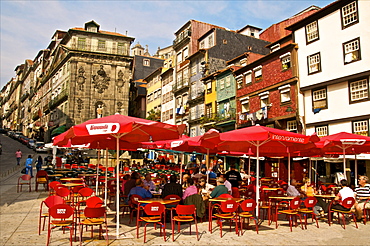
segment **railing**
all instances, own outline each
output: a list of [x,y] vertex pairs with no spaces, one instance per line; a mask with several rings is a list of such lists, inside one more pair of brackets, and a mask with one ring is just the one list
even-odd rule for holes
[[62,102],[68,97],[68,94],[66,89],[65,89],[60,93],[53,99],[49,102],[49,108],[52,109],[56,108],[56,106],[57,106]]
[[176,37],[176,38],[173,42],[173,44],[174,46],[182,41],[187,38],[191,36],[191,32],[190,30],[186,30],[182,32]]
[[90,45],[82,45],[74,44],[71,46],[71,50],[72,49],[83,51],[97,52],[113,54],[122,55],[129,55],[128,53],[128,49],[124,48],[114,48],[102,47]]
[[23,102],[29,95],[29,93],[27,92],[25,93],[21,96],[20,101]]
[[176,82],[173,86],[173,91],[177,91],[182,89],[186,87],[189,87],[189,83],[190,79],[188,78],[187,78],[177,81]]
[[223,122],[232,120],[236,120],[236,109],[234,108],[232,108],[227,111],[225,110],[220,110],[222,111],[218,113],[219,122]]

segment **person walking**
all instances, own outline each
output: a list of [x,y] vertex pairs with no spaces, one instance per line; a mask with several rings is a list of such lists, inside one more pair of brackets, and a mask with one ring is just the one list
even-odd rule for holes
[[28,155],[28,159],[27,157],[25,164],[26,170],[26,174],[29,174],[29,171],[32,178],[33,177],[32,164],[33,162],[32,155]]
[[43,161],[41,156],[39,155],[37,160],[36,161],[36,168],[37,172],[41,170],[42,168]]
[[20,161],[22,157],[22,153],[20,149],[18,149],[15,153],[16,158],[17,162],[17,165],[20,165]]

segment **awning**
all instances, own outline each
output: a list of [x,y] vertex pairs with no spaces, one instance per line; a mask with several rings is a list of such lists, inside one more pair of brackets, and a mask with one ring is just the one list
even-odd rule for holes
[[60,134],[66,131],[67,130],[65,125],[61,125],[63,126],[60,126],[52,131],[51,136],[59,135]]

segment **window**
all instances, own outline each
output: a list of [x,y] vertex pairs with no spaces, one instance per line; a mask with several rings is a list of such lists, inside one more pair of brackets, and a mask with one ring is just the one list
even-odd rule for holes
[[238,75],[236,78],[237,86],[238,89],[241,89],[242,87],[243,80],[243,76],[242,75]]
[[310,43],[319,39],[319,37],[318,26],[317,21],[315,21],[307,25],[306,26],[306,42],[309,43]]
[[200,42],[200,49],[204,49],[205,47],[205,40],[204,40]]
[[328,108],[327,107],[327,95],[326,88],[321,89],[312,91],[313,109],[315,113],[315,110],[324,109]]
[[343,29],[351,25],[359,22],[358,16],[357,1],[354,1],[342,7],[341,13],[342,21],[342,29]]
[[289,52],[279,57],[281,60],[282,65],[282,69],[285,70],[289,69],[291,66],[291,53]]
[[225,87],[225,79],[221,79],[220,82],[220,89],[224,89]]
[[212,82],[211,81],[206,84],[207,90],[207,94],[211,93],[212,91]]
[[245,97],[247,98],[240,99],[241,105],[241,112],[244,113],[248,113],[250,110],[249,97]]
[[85,50],[86,48],[86,38],[78,38],[78,49],[81,50]]
[[320,54],[321,53],[318,53],[308,56],[308,74],[311,74],[316,73],[321,71]]
[[275,51],[280,49],[280,44],[276,44],[272,46],[271,47],[270,49],[271,53]]
[[226,83],[226,87],[230,87],[231,85],[230,79],[231,81],[230,76],[227,76],[225,79]]
[[182,61],[182,54],[180,51],[177,55],[177,64],[180,64]]
[[347,64],[356,61],[361,60],[360,49],[360,42],[359,38],[357,38],[355,39],[343,44],[344,58],[344,64]]
[[259,94],[260,100],[260,106],[261,108],[269,106],[269,92],[267,91],[268,92],[264,92]]
[[195,137],[196,135],[196,128],[191,128],[190,131],[190,137]]
[[328,126],[326,125],[324,126],[319,126],[315,127],[315,132],[316,132],[318,137],[321,137],[328,136]]
[[211,118],[212,116],[212,103],[208,103],[210,104],[205,105],[205,114],[207,115],[204,115],[208,118]]
[[123,43],[118,43],[117,46],[117,53],[121,55],[126,55],[127,51],[126,49],[126,45]]
[[349,83],[350,95],[350,102],[355,102],[369,99],[369,84],[367,79],[360,79],[362,80],[354,81]]
[[98,40],[98,50],[106,50],[106,44],[105,40]]
[[148,59],[143,59],[143,66],[150,66],[150,60]]
[[245,80],[245,84],[247,85],[252,83],[252,71],[246,71],[248,72],[244,73]]
[[362,120],[360,121],[356,121],[352,122],[353,126],[353,133],[356,134],[364,136],[369,136],[369,120]]
[[254,71],[255,77],[255,81],[258,81],[262,79],[262,66],[259,66],[253,69]]
[[194,63],[192,67],[191,68],[191,76],[192,76],[196,75],[197,71],[197,63]]
[[280,102],[283,103],[289,102],[291,100],[290,91],[290,85],[284,85],[286,86],[282,86],[278,88],[280,92]]
[[208,39],[208,48],[213,47],[214,43],[213,36],[213,34],[211,34]]
[[183,56],[185,60],[188,56],[188,48],[187,47],[183,49]]
[[287,131],[292,132],[298,133],[297,132],[297,123],[294,119],[293,121],[287,121]]
[[246,58],[244,58],[240,60],[240,65],[242,66],[246,66],[248,61],[248,59]]

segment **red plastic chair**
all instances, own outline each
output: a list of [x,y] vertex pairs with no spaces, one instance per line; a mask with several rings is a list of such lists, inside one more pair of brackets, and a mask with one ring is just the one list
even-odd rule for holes
[[86,201],[86,206],[88,207],[95,208],[102,207],[102,206],[104,203],[102,199],[96,196],[95,196],[88,198]]
[[240,194],[239,189],[238,187],[232,187],[232,197],[236,198],[240,198]]
[[187,222],[190,224],[189,226],[190,230],[190,234],[191,236],[191,222],[194,221],[196,229],[197,242],[198,240],[199,242],[198,231],[196,216],[196,210],[195,205],[177,205],[175,209],[177,214],[177,216],[173,216],[173,210],[171,211],[172,239],[174,242],[174,233],[175,223],[178,222],[178,232],[180,235],[180,223],[183,222]]
[[338,218],[338,222],[340,225],[340,219],[339,214],[343,215],[342,216],[342,220],[344,229],[345,229],[345,215],[353,216],[352,217],[355,223],[356,228],[358,228],[358,225],[357,225],[355,213],[351,211],[352,206],[354,205],[356,201],[355,200],[353,197],[348,197],[344,199],[341,204],[344,208],[348,209],[348,211],[345,211],[333,208],[332,207],[336,201],[337,200],[334,200],[330,203],[328,211],[328,219],[329,227],[331,224],[332,215],[335,211],[337,214]]
[[65,203],[64,199],[59,196],[50,196],[41,202],[39,213],[39,228],[38,232],[40,236],[41,232],[41,220],[43,217],[43,225],[42,230],[44,230],[46,218],[49,217],[49,212],[43,212],[43,210],[44,204],[48,209],[51,207],[58,204],[63,204]]
[[240,204],[241,211],[238,215],[240,219],[240,231],[242,236],[246,217],[248,220],[248,225],[250,220],[250,219],[254,220],[257,234],[258,234],[258,222],[255,216],[254,217],[254,213],[256,205],[256,201],[252,199],[247,199]]
[[48,230],[47,241],[46,245],[49,245],[51,233],[54,228],[61,227],[64,231],[67,227],[70,231],[70,245],[72,246],[72,240],[75,223],[74,216],[74,209],[70,206],[66,204],[58,204],[49,208],[49,217]]
[[307,197],[304,201],[305,208],[299,209],[298,211],[304,215],[305,221],[305,229],[307,229],[307,215],[311,215],[312,220],[315,219],[316,221],[317,228],[319,228],[318,220],[317,219],[316,215],[313,210],[313,208],[316,204],[317,203],[317,199],[314,197]]
[[233,196],[229,194],[222,194],[218,197],[223,198],[233,198]]
[[[134,212],[139,213],[143,210],[143,208],[142,206],[138,207],[138,201],[144,199],[139,195],[134,195],[136,194],[132,195],[131,195],[129,199],[130,212],[130,216],[129,225],[132,222],[133,218],[133,216]],[[137,229],[137,239],[138,237],[138,227]],[[137,218],[139,217],[139,214],[136,214]]]
[[71,169],[71,164],[64,164],[64,168],[67,169]]
[[49,180],[47,172],[45,170],[41,170],[37,172],[35,182],[35,191],[38,191],[38,185],[40,184],[44,185],[45,190],[48,190],[49,187],[48,186]]
[[140,227],[140,223],[141,221],[146,222],[144,226],[144,243],[146,243],[146,229],[148,224],[152,223],[156,226],[158,223],[160,226],[160,232],[161,234],[163,229],[164,239],[165,242],[166,240],[165,225],[162,221],[164,217],[165,210],[165,206],[162,204],[158,202],[148,203],[144,208],[144,213],[149,216],[140,216],[137,226],[138,228]]
[[56,195],[62,197],[65,201],[68,204],[72,203],[71,196],[71,191],[67,188],[61,187],[63,188],[58,188],[56,191]]
[[[223,220],[230,220],[230,232],[231,230],[231,221],[233,221],[235,222],[235,226],[236,234],[239,234],[238,229],[238,217],[237,210],[239,206],[238,205],[234,200],[227,200],[220,203],[220,212],[213,215],[217,218],[217,223],[220,227],[220,236],[222,239],[222,228]],[[211,226],[211,234],[212,232],[212,224]]]
[[23,175],[18,178],[17,187],[17,193],[22,191],[22,186],[24,185],[28,185],[29,187],[29,192],[31,192],[31,181],[32,177],[30,175],[26,174]]
[[56,187],[60,185],[61,183],[58,181],[53,181],[48,184],[49,186],[49,196],[51,195],[55,195],[56,191]]
[[[276,206],[275,220],[276,224],[276,230],[278,227],[278,216],[279,214],[283,214],[287,216],[289,218],[289,222],[290,230],[292,233],[293,217],[296,219],[298,216],[300,219],[301,226],[303,230],[303,228],[301,216],[298,210],[302,201],[301,201],[299,197],[296,197],[289,202],[287,201],[283,201],[279,202]],[[282,204],[289,204],[289,209],[281,210],[279,210]]]
[[105,207],[96,207],[94,208],[90,207],[86,207],[83,214],[85,219],[79,222],[80,240],[80,244],[82,244],[83,226],[90,226],[91,228],[91,238],[93,238],[93,226],[99,226],[99,239],[101,239],[102,232],[103,230],[102,226],[105,225],[106,241],[107,246],[109,244],[108,237],[108,229],[107,222],[106,211]]
[[364,224],[366,225],[367,220],[370,220],[370,209],[366,208],[366,205],[369,204],[370,204],[370,199],[368,199],[364,202],[363,207]]

